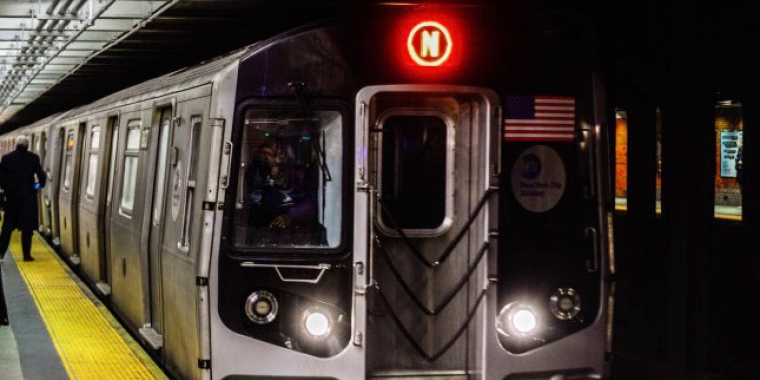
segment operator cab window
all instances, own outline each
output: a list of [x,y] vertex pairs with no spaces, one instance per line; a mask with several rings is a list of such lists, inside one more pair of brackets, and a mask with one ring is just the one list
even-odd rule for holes
[[250,109],[246,112],[242,133],[240,161],[238,165],[237,187],[234,222],[234,247],[246,249],[280,249],[337,248],[341,241],[343,196],[342,191],[343,134],[342,115],[336,111],[322,110],[314,112],[314,117],[305,120],[301,108]]

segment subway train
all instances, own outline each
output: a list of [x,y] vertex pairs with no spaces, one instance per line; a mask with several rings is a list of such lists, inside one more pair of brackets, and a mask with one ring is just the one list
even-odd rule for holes
[[7,153],[20,133],[30,137],[30,148],[41,156],[49,183],[39,192],[40,236],[50,243],[174,379],[608,379],[612,336],[612,210],[609,157],[610,115],[588,22],[557,17],[527,2],[500,5],[396,3],[350,5],[333,19],[306,25],[190,67],[183,68],[1,135],[0,151]]

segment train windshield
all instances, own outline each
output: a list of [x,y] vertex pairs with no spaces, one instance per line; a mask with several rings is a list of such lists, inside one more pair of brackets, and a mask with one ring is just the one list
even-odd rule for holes
[[342,115],[339,111],[319,110],[314,112],[312,117],[305,118],[299,108],[269,109],[254,108],[246,112],[242,135],[235,217],[235,231],[234,246],[242,249],[334,248],[339,246],[341,238],[343,134]]

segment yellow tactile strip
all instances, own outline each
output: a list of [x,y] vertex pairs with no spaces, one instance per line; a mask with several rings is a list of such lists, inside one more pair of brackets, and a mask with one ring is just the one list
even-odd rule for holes
[[83,289],[69,275],[62,262],[45,242],[35,234],[32,247],[33,262],[23,262],[20,241],[20,233],[15,231],[11,241],[10,250],[29,289],[61,359],[71,379],[92,379],[97,380],[120,379],[132,380],[145,379],[168,379],[160,369],[119,324],[102,304],[93,302],[94,296],[89,297],[84,293],[88,290]]

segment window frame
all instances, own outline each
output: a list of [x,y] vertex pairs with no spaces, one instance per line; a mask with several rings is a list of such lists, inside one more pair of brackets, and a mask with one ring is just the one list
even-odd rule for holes
[[[120,214],[131,218],[135,202],[137,176],[139,167],[139,157],[142,123],[141,119],[132,119],[127,122],[125,143],[125,149],[123,154],[122,169],[121,188],[119,204],[119,212]],[[136,146],[130,145],[130,133],[134,131],[136,134]],[[125,195],[130,195],[131,202],[128,208],[125,199]],[[130,174],[130,182],[126,182]],[[129,166],[130,172],[126,171]]]
[[[313,112],[328,111],[335,112],[340,123],[341,153],[342,159],[334,169],[340,170],[340,181],[337,185],[341,195],[341,209],[336,215],[340,226],[339,243],[332,247],[315,246],[307,247],[258,247],[235,244],[234,239],[225,240],[224,248],[226,254],[239,259],[252,258],[286,262],[318,259],[339,260],[347,254],[346,247],[350,247],[351,218],[353,207],[353,196],[350,178],[354,174],[349,172],[350,164],[353,160],[352,152],[353,144],[349,137],[353,132],[350,120],[351,112],[345,102],[335,99],[310,99],[308,106]],[[225,209],[226,209],[223,233],[233,236],[236,232],[236,213],[240,213],[242,207],[238,202],[241,189],[244,185],[242,181],[244,168],[240,165],[242,151],[241,147],[247,111],[253,108],[268,109],[273,111],[292,110],[292,116],[301,115],[304,108],[294,99],[251,99],[241,102],[236,111],[236,123],[232,133],[232,144],[235,148],[231,157],[230,185],[226,195]]]
[[[446,135],[445,153],[446,151],[444,174],[444,209],[443,218],[440,225],[434,228],[401,228],[404,235],[412,237],[434,237],[444,235],[453,226],[453,202],[454,167],[455,121],[447,114],[439,110],[432,110],[421,108],[388,108],[377,118],[376,127],[382,131],[387,120],[397,116],[429,116],[436,117],[443,121]],[[400,237],[401,235],[397,229],[385,223],[382,212],[378,212],[376,217],[379,231],[389,236]],[[379,176],[377,194],[383,194],[383,158],[378,156],[377,163]],[[378,142],[377,155],[383,155],[384,149],[384,133],[381,133]]]

